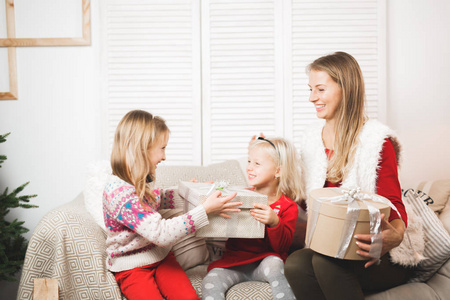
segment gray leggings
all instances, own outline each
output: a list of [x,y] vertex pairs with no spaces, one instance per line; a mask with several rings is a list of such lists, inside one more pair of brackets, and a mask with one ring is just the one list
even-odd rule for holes
[[268,256],[261,261],[245,265],[228,268],[216,268],[211,270],[203,280],[202,285],[202,300],[214,300],[225,299],[225,295],[228,289],[239,283],[247,281],[256,281],[267,282],[271,285],[272,291],[273,299],[296,299],[284,275],[284,263],[279,257],[273,256]]

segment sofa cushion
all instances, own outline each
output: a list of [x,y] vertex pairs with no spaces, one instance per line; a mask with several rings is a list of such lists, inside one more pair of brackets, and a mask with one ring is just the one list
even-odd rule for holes
[[431,199],[428,205],[433,211],[437,213],[441,213],[444,208],[447,204],[449,200],[450,196],[450,180],[438,180],[434,181],[425,181],[420,183],[417,188],[417,193],[419,194],[424,193],[428,195]]
[[427,203],[438,215],[446,230],[450,233],[450,180],[437,180],[435,181],[426,181],[419,184],[417,188],[419,195],[422,193],[426,193],[430,199]]
[[[183,269],[186,270],[198,265],[200,265],[209,262],[209,252],[207,248],[206,243],[204,238],[197,237],[193,234],[189,234],[178,241],[173,245],[172,250],[177,260],[180,264]],[[163,218],[168,219],[184,214],[182,209],[167,209],[165,210],[159,210]]]
[[405,196],[416,214],[422,218],[425,238],[425,246],[423,255],[424,255],[426,259],[420,262],[414,273],[413,278],[409,281],[413,282],[429,280],[450,257],[450,237],[440,221],[433,211],[421,200],[419,195],[411,190],[406,192]]
[[[448,299],[450,294],[450,258],[439,270],[427,283],[435,292],[438,295],[439,299]],[[421,298],[424,299],[426,298]]]
[[226,249],[226,243],[227,239],[225,238],[206,238],[206,243],[210,256],[210,262],[220,259],[223,255]]

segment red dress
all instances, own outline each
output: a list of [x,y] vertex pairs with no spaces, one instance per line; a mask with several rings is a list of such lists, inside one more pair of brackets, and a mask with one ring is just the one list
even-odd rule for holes
[[[407,225],[407,216],[404,205],[401,198],[401,187],[398,178],[397,161],[394,148],[392,143],[389,139],[385,139],[381,154],[381,158],[378,165],[378,175],[376,187],[376,193],[390,200],[399,212],[406,227]],[[389,218],[389,222],[400,217],[398,215],[394,210],[392,210]],[[337,184],[326,181],[324,187],[339,187],[340,183]],[[328,158],[330,158],[333,150],[325,149]]]
[[214,268],[224,268],[247,264],[261,260],[268,256],[273,255],[279,257],[285,261],[288,255],[288,251],[292,242],[298,214],[298,206],[290,199],[283,194],[279,199],[269,206],[277,213],[279,220],[279,224],[274,228],[270,228],[266,225],[265,237],[260,239],[247,239],[231,238],[226,241],[226,250],[222,258],[210,263],[208,267],[208,272]]

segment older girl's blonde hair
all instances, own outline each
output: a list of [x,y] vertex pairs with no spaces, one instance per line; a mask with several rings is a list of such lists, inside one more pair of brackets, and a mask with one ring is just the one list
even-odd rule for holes
[[154,144],[162,139],[166,138],[170,132],[164,120],[145,111],[139,110],[134,110],[127,113],[118,124],[115,134],[111,157],[111,165],[113,174],[134,186],[140,202],[145,209],[150,205],[155,202],[155,196],[147,180],[148,176],[153,181],[155,178],[155,166],[151,165],[149,151]]
[[359,135],[367,118],[365,111],[365,87],[362,72],[358,63],[354,57],[344,52],[335,52],[335,53],[318,58],[307,67],[307,71],[324,71],[339,85],[342,91],[342,100],[336,111],[336,119],[335,134],[334,153],[329,163],[327,178],[330,182],[337,183],[342,181],[348,173],[354,158]]
[[281,138],[271,138],[266,140],[257,139],[250,143],[249,150],[253,149],[255,147],[259,147],[265,150],[269,154],[273,161],[280,169],[280,176],[277,189],[277,194],[283,194],[292,200],[298,203],[305,198],[304,184],[301,171],[302,169],[302,164],[295,146],[288,140]]

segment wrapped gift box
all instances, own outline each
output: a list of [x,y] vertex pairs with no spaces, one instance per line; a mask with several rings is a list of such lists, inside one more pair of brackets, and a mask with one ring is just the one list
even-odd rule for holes
[[[250,209],[254,208],[253,203],[267,204],[268,200],[266,195],[262,195],[244,188],[230,186],[221,190],[223,197],[237,191],[237,196],[230,201],[235,202],[240,202],[244,203],[240,206],[241,212],[235,213],[229,213],[231,219],[226,219],[218,215],[209,215],[209,225],[208,225],[196,231],[196,235],[202,237],[238,238],[263,238],[265,233],[265,225],[253,218],[250,213]],[[215,191],[215,185],[207,183],[197,183],[180,181],[178,188],[178,193],[186,202],[186,212],[202,203]]]
[[[389,217],[391,207],[386,203],[391,202],[383,197],[368,193],[359,193],[358,197],[352,198],[358,205],[354,204],[357,208],[353,210],[353,215],[347,216],[348,202],[342,199],[346,198],[346,191],[336,188],[322,188],[311,191],[308,201],[308,215],[306,239],[307,243],[311,249],[322,254],[333,257],[352,260],[367,260],[355,252],[358,250],[354,236],[356,234],[370,234],[370,215],[367,204],[374,206],[380,213],[384,213],[386,221]],[[357,222],[353,230],[351,224]],[[379,200],[373,202],[374,198]],[[360,200],[357,198],[364,198]],[[384,201],[384,203],[377,201]],[[349,239],[351,241],[346,243]]]

